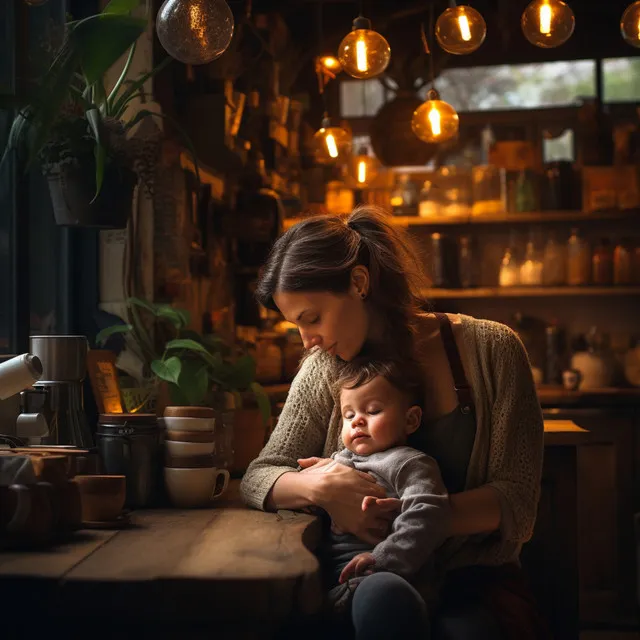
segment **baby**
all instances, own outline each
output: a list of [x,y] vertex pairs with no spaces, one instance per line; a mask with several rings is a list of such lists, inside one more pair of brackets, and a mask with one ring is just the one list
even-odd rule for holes
[[[419,450],[406,446],[407,437],[421,426],[422,411],[417,403],[421,393],[420,376],[412,374],[412,367],[389,361],[370,361],[346,363],[336,383],[336,392],[339,396],[342,419],[342,438],[345,448],[331,456],[338,462],[372,475],[387,492],[387,497],[401,499],[401,511],[394,521],[388,538],[373,547],[350,534],[343,533],[332,524],[329,557],[334,585],[329,594],[329,601],[337,613],[345,611],[358,584],[373,572],[393,572],[411,581],[427,562],[435,549],[449,536],[450,510],[447,490],[443,484],[437,463]],[[366,497],[361,505],[364,511],[377,501],[375,497]]]

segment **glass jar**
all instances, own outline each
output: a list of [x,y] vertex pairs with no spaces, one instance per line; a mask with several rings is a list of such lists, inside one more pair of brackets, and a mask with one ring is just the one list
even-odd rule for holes
[[553,233],[549,238],[545,246],[543,255],[542,280],[544,285],[549,286],[558,286],[566,284],[566,247],[562,244],[558,243]]
[[514,251],[514,243],[511,242],[506,249],[502,259],[499,274],[499,285],[502,287],[515,286],[519,284],[520,271]]
[[506,175],[505,170],[491,165],[482,165],[480,166],[474,166],[472,170],[472,191],[473,199],[472,216],[493,215],[506,212]]
[[611,245],[608,239],[602,238],[593,251],[592,260],[592,272],[593,284],[603,286],[611,285],[613,282],[613,253]]
[[409,174],[399,174],[397,178],[396,185],[391,195],[391,204],[394,215],[407,216],[418,215],[418,207],[419,195],[417,185],[410,178]]
[[522,285],[529,285],[536,286],[542,284],[543,263],[539,258],[536,251],[534,241],[528,241],[526,247],[524,260],[520,267],[519,276],[519,283]]
[[419,198],[419,203],[418,212],[420,217],[430,218],[440,216],[442,213],[442,190],[433,182],[435,181],[429,179],[424,182]]
[[573,228],[568,241],[567,250],[567,284],[571,286],[576,286],[588,284],[591,278],[591,261],[590,248],[588,242],[582,238],[577,228]]
[[441,190],[442,196],[442,215],[450,217],[466,217],[471,215],[472,192],[471,181],[471,175],[469,171],[463,168],[455,166],[442,166],[437,172],[435,180]]

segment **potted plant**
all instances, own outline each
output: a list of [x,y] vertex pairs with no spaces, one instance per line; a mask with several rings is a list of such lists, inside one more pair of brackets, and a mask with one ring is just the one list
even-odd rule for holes
[[164,304],[155,304],[133,297],[127,301],[128,322],[114,325],[102,330],[95,339],[99,345],[104,345],[115,335],[124,336],[127,344],[141,364],[142,374],[145,381],[142,385],[144,395],[149,397],[166,384],[171,404],[187,406],[210,406],[217,410],[226,427],[234,425],[235,470],[243,470],[258,453],[266,441],[271,414],[270,400],[262,386],[255,381],[255,359],[243,350],[234,349],[218,336],[204,337],[188,329],[190,319],[187,311]]
[[[26,152],[27,164],[39,161],[49,184],[56,222],[61,225],[112,228],[125,228],[132,206],[133,191],[139,176],[148,188],[151,172],[143,170],[146,158],[143,150],[131,137],[131,130],[144,118],[156,116],[167,117],[147,109],[141,109],[127,120],[124,113],[133,99],[145,99],[144,84],[172,60],[168,57],[150,71],[134,79],[128,77],[137,41],[147,27],[147,18],[132,17],[131,13],[139,4],[140,0],[112,0],[101,13],[80,20],[67,22],[61,45],[57,49],[47,71],[27,93],[26,98],[17,105],[17,114],[12,123],[1,166],[11,151]],[[122,73],[111,90],[107,93],[104,82],[105,74],[127,50],[128,54]],[[187,147],[193,152],[193,146],[183,134]]]

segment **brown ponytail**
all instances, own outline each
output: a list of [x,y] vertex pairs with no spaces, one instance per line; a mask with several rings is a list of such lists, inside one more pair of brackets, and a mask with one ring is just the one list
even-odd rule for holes
[[402,351],[411,345],[416,316],[422,304],[421,289],[427,284],[419,255],[406,233],[390,224],[388,214],[377,206],[359,206],[349,216],[314,216],[292,227],[276,241],[265,264],[256,289],[256,297],[261,304],[269,308],[276,309],[272,296],[278,291],[325,291],[337,294],[345,294],[350,287],[352,269],[359,265],[366,266],[371,277],[367,302],[387,327],[385,339],[390,339]]

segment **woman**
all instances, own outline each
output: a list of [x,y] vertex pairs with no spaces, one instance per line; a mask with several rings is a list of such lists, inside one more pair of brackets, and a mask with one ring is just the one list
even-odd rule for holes
[[[445,576],[441,605],[432,627],[436,637],[460,639],[541,638],[541,625],[517,565],[521,545],[532,536],[539,494],[543,444],[543,422],[527,355],[515,332],[503,325],[466,316],[424,313],[420,291],[423,281],[420,259],[403,233],[390,225],[384,212],[372,207],[359,207],[346,219],[322,215],[297,224],[276,241],[261,276],[256,293],[262,305],[281,311],[286,319],[298,325],[305,348],[311,351],[301,365],[270,441],[244,475],[241,494],[249,505],[262,509],[299,509],[315,505],[325,510],[338,527],[372,543],[384,538],[398,505],[389,500],[374,510],[361,512],[364,495],[384,496],[382,489],[367,475],[332,462],[328,456],[341,447],[339,407],[330,391],[339,364],[380,345],[400,357],[420,361],[425,383],[424,421],[419,439],[411,443],[437,459],[450,494],[453,513],[452,537],[437,553],[437,564]],[[416,595],[409,584],[400,579],[368,581],[370,588],[355,591],[352,614],[358,638],[374,637],[393,611],[394,625],[401,617],[397,603],[410,603]]]

